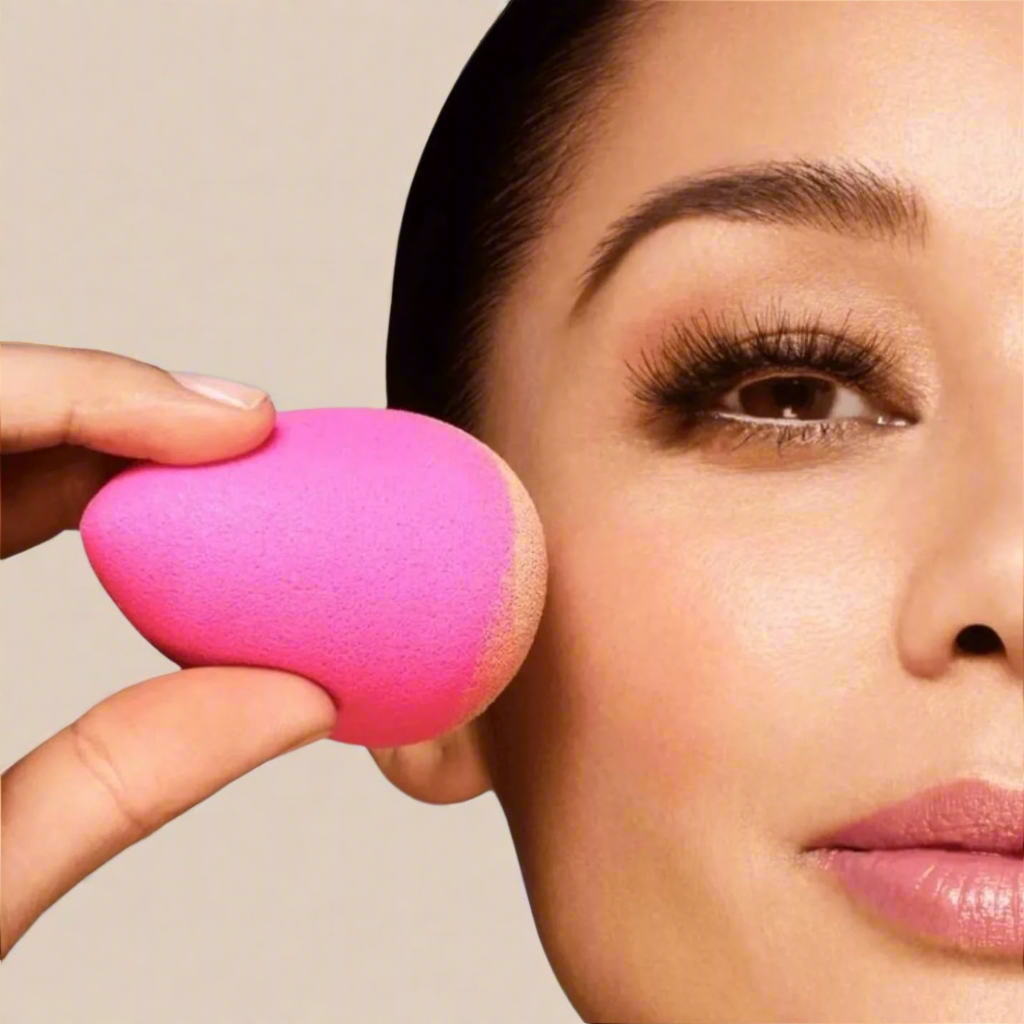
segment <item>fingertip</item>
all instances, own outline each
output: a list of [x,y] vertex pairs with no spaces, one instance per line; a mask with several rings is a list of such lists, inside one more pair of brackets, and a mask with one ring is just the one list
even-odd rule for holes
[[273,756],[330,734],[335,727],[338,709],[334,699],[322,685],[308,678],[286,670],[265,667],[224,665],[189,667],[176,674],[177,686],[194,687],[210,700],[212,707],[229,708],[236,728],[244,729],[251,737],[262,758]]
[[133,437],[133,456],[168,465],[195,465],[238,457],[257,449],[267,441],[275,428],[277,409],[267,393],[253,408],[245,408],[209,399],[190,389],[182,389],[182,394],[189,397],[184,401],[175,401],[172,406],[154,407],[138,418],[136,432]]

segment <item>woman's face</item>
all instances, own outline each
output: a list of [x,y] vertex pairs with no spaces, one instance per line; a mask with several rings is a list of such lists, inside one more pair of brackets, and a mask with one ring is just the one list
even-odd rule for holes
[[[838,4],[666,4],[635,42],[622,88],[602,110],[602,134],[589,143],[579,176],[500,318],[483,438],[507,459],[535,498],[550,548],[549,604],[524,669],[488,712],[497,743],[493,782],[512,829],[542,942],[563,987],[588,1021],[1018,1021],[1024,1000],[1022,953],[982,908],[955,910],[973,883],[944,866],[916,875],[940,895],[930,911],[907,896],[892,854],[874,855],[893,888],[882,911],[805,852],[821,835],[935,786],[977,778],[1018,793],[1024,783],[1022,683],[1022,7],[1016,3]],[[902,199],[876,196],[864,211],[850,181],[829,201],[808,180],[765,179],[740,208],[771,214],[757,223],[731,212],[738,190],[703,191],[700,210],[649,231],[612,263],[572,316],[580,277],[609,226],[654,189],[714,170],[798,158],[904,181]],[[837,334],[890,351],[889,361],[861,357],[848,384],[828,370],[762,371],[697,403],[685,379],[674,393],[661,349],[674,338],[685,364],[700,325],[770,333],[781,317],[790,325],[817,325],[819,354]],[[646,367],[661,366],[667,407],[646,417],[635,393]],[[987,625],[1002,643],[973,656],[956,645],[959,631]],[[683,403],[747,420],[685,422]],[[810,420],[844,424],[842,434],[806,429]]]

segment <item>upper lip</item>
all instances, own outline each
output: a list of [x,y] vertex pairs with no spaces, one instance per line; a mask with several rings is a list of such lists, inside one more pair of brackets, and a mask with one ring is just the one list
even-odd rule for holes
[[1000,788],[979,780],[965,779],[946,785],[933,787],[899,803],[890,805],[866,817],[819,837],[808,848],[843,848],[865,850],[889,850],[925,847],[989,852],[1020,856],[1024,853],[1024,789]]

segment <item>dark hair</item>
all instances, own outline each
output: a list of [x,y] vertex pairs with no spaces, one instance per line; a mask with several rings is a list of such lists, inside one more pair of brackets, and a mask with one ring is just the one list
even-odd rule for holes
[[408,195],[397,246],[386,357],[387,406],[428,414],[471,432],[476,428],[489,330],[497,306],[519,272],[558,198],[571,185],[574,163],[597,121],[584,104],[606,94],[617,78],[614,60],[618,43],[651,4],[637,0],[510,0],[468,61],[447,98],[424,148]]

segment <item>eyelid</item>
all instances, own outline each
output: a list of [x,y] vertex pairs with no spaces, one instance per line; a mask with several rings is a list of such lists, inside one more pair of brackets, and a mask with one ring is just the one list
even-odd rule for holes
[[640,382],[640,390],[670,394],[677,402],[689,396],[704,398],[714,389],[724,391],[756,374],[770,376],[803,373],[827,377],[862,390],[881,402],[916,409],[921,395],[905,371],[905,361],[893,338],[875,327],[857,331],[848,328],[852,310],[838,327],[823,326],[824,316],[811,314],[794,318],[783,309],[772,307],[764,316],[755,316],[752,325],[744,313],[742,327],[722,314],[714,324],[703,309],[697,316],[670,322],[653,351],[641,351],[642,368],[638,371],[626,360],[629,375]]
[[693,426],[679,439],[685,449],[697,449],[711,453],[718,448],[725,448],[731,456],[753,439],[763,446],[774,444],[780,455],[783,448],[811,449],[816,454],[834,454],[848,444],[854,435],[860,443],[879,439],[880,432],[871,428],[865,421],[852,419],[800,421],[784,424],[776,420],[759,420],[722,419],[717,425],[712,416],[703,416],[696,419]]

